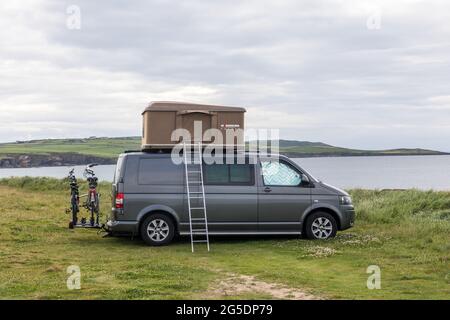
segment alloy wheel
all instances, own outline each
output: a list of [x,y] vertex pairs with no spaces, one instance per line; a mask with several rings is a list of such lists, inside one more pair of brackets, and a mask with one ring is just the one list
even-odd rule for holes
[[153,220],[148,224],[147,231],[149,236],[152,240],[157,242],[164,241],[167,237],[169,234],[169,228],[168,224],[163,220],[158,218]]
[[333,230],[333,226],[330,220],[324,217],[317,217],[313,222],[311,226],[311,230],[314,236],[318,239],[325,239],[329,238]]

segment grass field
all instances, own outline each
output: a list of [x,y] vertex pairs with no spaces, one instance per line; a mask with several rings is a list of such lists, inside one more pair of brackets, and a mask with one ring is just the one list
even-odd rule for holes
[[[52,139],[38,140],[19,143],[8,143],[0,144],[0,155],[25,154],[46,154],[77,153],[108,158],[116,158],[118,155],[126,150],[139,150],[141,146],[141,137],[120,137],[118,138],[98,138],[76,139]],[[359,155],[407,155],[440,154],[440,152],[421,149],[404,149],[382,150],[360,150],[337,147],[318,142],[279,140],[280,153],[288,154],[292,156],[300,156]]]
[[21,143],[14,143],[0,144],[0,154],[29,154],[72,153],[77,153],[108,158],[116,158],[118,155],[126,150],[140,150],[141,139],[137,137],[124,137],[122,138],[102,138],[80,139],[53,139],[39,140]]
[[[2,203],[0,233],[0,299],[153,299],[276,298],[276,291],[267,288],[282,288],[293,291],[284,298],[295,297],[295,292],[301,291],[318,298],[357,299],[450,299],[450,193],[446,192],[351,190],[357,210],[356,227],[341,233],[333,240],[311,241],[295,238],[277,237],[268,239],[260,238],[212,238],[210,254],[201,249],[192,255],[188,239],[182,239],[167,247],[147,247],[139,239],[121,238],[103,238],[92,230],[67,230],[68,215],[64,213],[68,199],[68,191],[64,181],[45,178],[15,178],[0,181],[0,203]],[[66,284],[68,265],[78,265],[81,270],[81,290],[68,290]],[[381,269],[381,289],[369,290],[366,286],[367,276],[366,270],[369,265],[378,265]],[[102,182],[100,189],[103,195],[102,211],[107,212],[109,205],[109,185]],[[250,276],[250,281],[244,282],[242,276]],[[233,287],[233,281],[241,284]]]

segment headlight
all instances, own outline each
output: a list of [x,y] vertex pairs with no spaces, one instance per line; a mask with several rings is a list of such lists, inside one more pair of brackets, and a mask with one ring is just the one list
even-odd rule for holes
[[340,204],[343,205],[350,205],[352,204],[352,200],[350,196],[341,196],[339,197],[340,201]]

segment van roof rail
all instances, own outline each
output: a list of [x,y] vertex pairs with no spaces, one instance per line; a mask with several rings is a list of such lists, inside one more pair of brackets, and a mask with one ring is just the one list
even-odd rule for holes
[[[127,150],[122,153],[126,153],[124,154],[132,153],[170,153],[172,152],[172,148],[160,148],[158,149],[151,149],[131,150]],[[272,153],[270,152],[262,151],[258,149],[257,150],[241,149],[234,148],[233,151],[235,153],[248,153],[261,154]],[[230,150],[233,148],[223,148],[223,152],[225,150]]]
[[126,150],[122,153],[128,154],[127,153],[163,153],[169,153],[173,150],[171,149],[165,148],[162,148],[158,149],[149,149],[131,150]]
[[128,153],[132,153],[141,152],[141,150],[126,150],[122,153],[126,153],[124,154]]

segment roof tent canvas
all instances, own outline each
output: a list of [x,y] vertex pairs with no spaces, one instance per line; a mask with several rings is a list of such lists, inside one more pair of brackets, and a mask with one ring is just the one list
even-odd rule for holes
[[[244,117],[245,109],[243,108],[213,105],[209,105],[178,102],[151,102],[142,114],[143,118],[142,149],[165,148],[170,148],[180,141],[171,141],[172,132],[177,129],[185,129],[189,131],[191,137],[191,141],[194,141],[194,122],[201,122],[202,131],[201,135],[203,144],[218,142],[203,136],[207,129],[217,129],[221,131],[222,135],[225,139],[227,130],[234,130],[240,137],[233,141],[243,141]],[[221,141],[220,144],[225,144]]]

